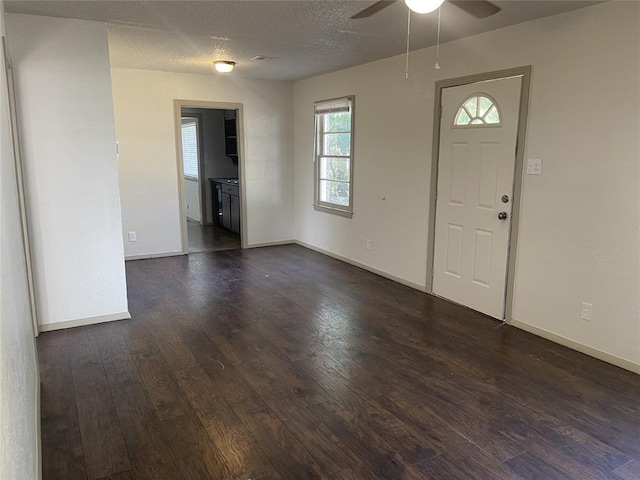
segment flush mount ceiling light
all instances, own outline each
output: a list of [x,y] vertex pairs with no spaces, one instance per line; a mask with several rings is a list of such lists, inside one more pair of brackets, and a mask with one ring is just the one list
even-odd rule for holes
[[405,0],[406,5],[413,11],[420,14],[424,14],[432,12],[439,8],[443,4],[444,0]]
[[214,65],[217,71],[221,73],[228,73],[232,71],[235,65],[235,62],[231,61],[216,61],[215,60]]

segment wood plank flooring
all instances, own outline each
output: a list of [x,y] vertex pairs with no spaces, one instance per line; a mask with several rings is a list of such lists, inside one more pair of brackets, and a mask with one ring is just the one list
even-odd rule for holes
[[189,253],[211,252],[227,250],[240,248],[240,236],[220,226],[214,225],[201,225],[197,222],[193,221],[187,221],[187,232],[189,249]]
[[127,262],[127,274],[131,320],[45,333],[38,338],[42,380],[43,471],[45,480],[236,479],[240,480],[301,479],[594,479],[627,480],[640,478],[640,377],[486,317],[297,246],[283,246]]

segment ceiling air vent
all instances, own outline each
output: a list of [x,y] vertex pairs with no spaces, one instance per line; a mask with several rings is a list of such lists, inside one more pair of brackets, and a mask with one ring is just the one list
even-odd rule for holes
[[254,61],[271,62],[276,60],[280,57],[272,57],[261,55],[257,55],[250,59],[250,60]]

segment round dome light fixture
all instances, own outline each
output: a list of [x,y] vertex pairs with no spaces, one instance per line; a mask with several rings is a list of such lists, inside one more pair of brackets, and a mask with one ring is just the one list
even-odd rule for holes
[[437,9],[443,4],[444,0],[405,0],[405,4],[413,11],[420,14],[424,14],[433,12]]
[[214,64],[216,70],[221,73],[228,73],[232,71],[236,64],[235,62],[231,61],[215,61]]

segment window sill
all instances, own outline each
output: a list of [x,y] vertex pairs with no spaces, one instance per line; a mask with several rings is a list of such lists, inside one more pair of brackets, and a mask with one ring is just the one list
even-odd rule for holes
[[354,212],[336,208],[328,207],[328,206],[313,204],[314,210],[318,211],[332,214],[348,218],[352,218]]

